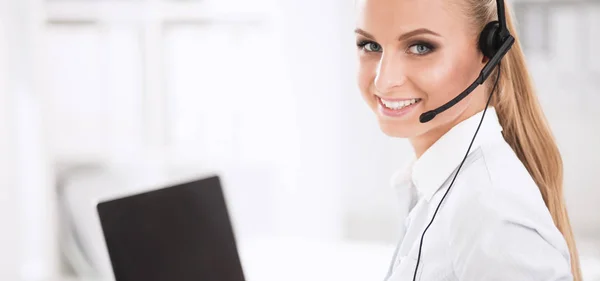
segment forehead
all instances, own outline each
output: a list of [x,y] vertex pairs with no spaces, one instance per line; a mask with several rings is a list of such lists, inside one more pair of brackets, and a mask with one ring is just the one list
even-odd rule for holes
[[392,34],[396,36],[401,32],[408,31],[419,28],[427,28],[433,30],[438,33],[450,32],[462,25],[459,21],[459,10],[457,6],[453,4],[455,0],[357,0],[356,5],[356,27],[360,28],[376,36],[386,36]]

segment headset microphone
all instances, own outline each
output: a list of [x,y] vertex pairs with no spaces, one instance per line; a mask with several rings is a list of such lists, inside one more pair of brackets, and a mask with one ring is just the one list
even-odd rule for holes
[[420,115],[420,122],[425,123],[430,121],[439,114],[450,108],[462,100],[480,85],[484,83],[495,67],[499,64],[501,60],[510,49],[514,43],[515,39],[511,36],[506,27],[504,16],[504,8],[503,1],[499,0],[498,2],[499,21],[496,21],[488,23],[480,35],[479,46],[484,55],[491,59],[489,60],[480,73],[479,77],[463,92],[445,104],[433,110],[428,111]]

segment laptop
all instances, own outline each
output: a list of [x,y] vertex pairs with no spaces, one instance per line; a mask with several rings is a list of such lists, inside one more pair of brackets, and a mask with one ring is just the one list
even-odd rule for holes
[[115,279],[115,281],[245,281],[234,234],[219,176],[210,177],[101,202],[96,206]]

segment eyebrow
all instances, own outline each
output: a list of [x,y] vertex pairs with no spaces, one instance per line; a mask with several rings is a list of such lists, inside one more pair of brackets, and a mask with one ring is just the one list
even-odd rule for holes
[[[439,34],[435,32],[425,28],[420,28],[405,33],[399,36],[398,39],[400,41],[404,40],[413,36],[419,35],[422,34],[427,34],[436,36],[440,36]],[[355,33],[359,34],[368,38],[374,40],[374,36],[363,30],[359,28],[357,28],[356,30],[355,28]]]

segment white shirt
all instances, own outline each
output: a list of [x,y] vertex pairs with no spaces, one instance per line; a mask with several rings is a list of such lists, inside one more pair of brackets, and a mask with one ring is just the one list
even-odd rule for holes
[[[425,236],[416,280],[439,281],[453,280],[470,281],[507,281],[554,281],[572,280],[569,251],[565,240],[554,224],[537,186],[522,163],[503,138],[496,112],[493,107],[489,107],[472,148],[453,185]],[[396,174],[391,181],[403,200],[408,200],[408,212],[399,243],[386,280],[391,281],[413,280],[421,235],[453,178],[455,172],[463,158],[482,116],[482,111],[454,127],[434,144],[418,159],[412,161],[408,168]]]

